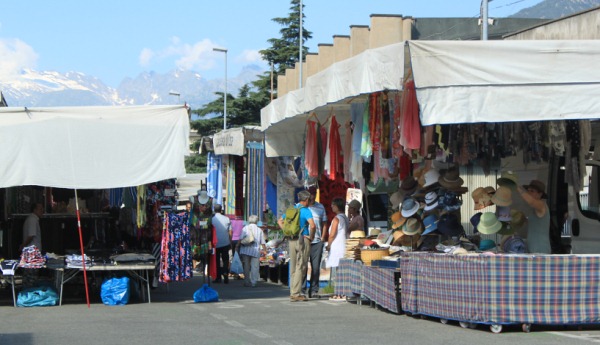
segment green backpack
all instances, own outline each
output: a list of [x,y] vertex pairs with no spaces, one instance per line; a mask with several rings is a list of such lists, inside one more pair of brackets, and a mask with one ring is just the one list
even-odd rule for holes
[[284,236],[289,237],[297,237],[300,232],[300,209],[293,206],[290,207],[285,210],[285,217],[284,219],[282,233],[283,231]]

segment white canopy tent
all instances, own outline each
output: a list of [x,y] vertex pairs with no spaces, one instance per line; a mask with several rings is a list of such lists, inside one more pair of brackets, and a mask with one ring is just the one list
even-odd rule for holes
[[32,185],[78,189],[96,189],[135,186],[172,178],[185,176],[184,157],[189,154],[189,134],[190,128],[187,110],[184,106],[117,106],[109,107],[0,108],[0,162],[0,187]]
[[312,111],[323,121],[333,110],[342,124],[349,115],[349,101],[357,96],[385,90],[402,90],[404,69],[404,46],[408,45],[410,53],[409,57],[420,108],[422,125],[461,123],[549,120],[580,119],[600,119],[600,103],[596,100],[600,92],[600,40],[572,40],[512,41],[410,41],[368,50],[354,57],[334,64],[325,70],[308,78],[305,88],[293,91],[272,102],[260,112],[265,138],[267,156],[296,156],[302,153],[305,123]]
[[[82,257],[84,253],[79,208],[77,201],[77,189],[90,189],[113,188],[140,185],[185,175],[184,156],[189,154],[189,134],[190,128],[187,110],[184,106],[135,106],[130,107],[6,108],[0,108],[0,160],[2,164],[0,171],[0,187],[34,185],[75,189],[78,228]],[[85,260],[83,266],[87,306],[90,307]]]
[[600,40],[554,40],[529,41],[409,41],[410,57],[420,109],[422,125],[461,123],[554,120],[577,119],[594,119],[600,117],[600,103],[597,98],[600,93]]
[[310,112],[314,112],[320,120],[324,121],[329,114],[333,111],[338,118],[338,122],[342,123],[350,116],[348,103],[355,97],[380,91],[389,90],[401,90],[404,71],[404,43],[398,43],[379,48],[370,49],[351,58],[336,63],[324,70],[308,78],[305,87],[291,92],[275,100],[261,110],[261,124],[265,134],[265,149],[267,157],[286,156],[297,156],[301,154],[304,143],[304,134],[305,124]]

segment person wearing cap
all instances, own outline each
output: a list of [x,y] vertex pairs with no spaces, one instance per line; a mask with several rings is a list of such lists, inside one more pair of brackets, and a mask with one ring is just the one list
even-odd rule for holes
[[[291,279],[290,286],[290,302],[305,301],[309,300],[306,296],[302,294],[302,283],[306,280],[308,261],[311,243],[314,238],[316,229],[312,214],[308,206],[309,204],[310,194],[307,190],[302,190],[297,194],[298,202],[295,207],[300,209],[300,236],[293,238],[288,238],[289,254],[289,271]],[[284,225],[285,213],[278,221],[279,228],[283,229]]]
[[312,187],[308,189],[310,195],[308,207],[312,214],[316,229],[315,234],[310,246],[309,262],[311,266],[310,285],[308,293],[307,292],[306,275],[304,278],[302,286],[302,293],[310,298],[313,297],[318,297],[319,289],[320,273],[322,256],[324,244],[327,239],[328,229],[326,228],[327,218],[325,207],[320,203],[316,201],[317,187]]
[[528,218],[529,228],[528,226],[527,242],[529,253],[536,253],[551,254],[550,236],[549,234],[550,228],[550,213],[547,205],[544,199],[546,197],[545,190],[545,185],[540,180],[532,180],[529,185],[518,186],[517,190],[522,198],[532,210],[531,214]]
[[350,233],[351,232],[356,230],[363,231],[365,230],[364,218],[361,216],[360,211],[362,204],[357,200],[351,200],[348,205],[348,217],[350,221],[348,228],[348,232],[346,235],[347,239]]

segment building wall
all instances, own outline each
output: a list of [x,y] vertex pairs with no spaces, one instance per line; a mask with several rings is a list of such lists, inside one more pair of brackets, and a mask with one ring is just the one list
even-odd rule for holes
[[505,36],[504,39],[509,40],[543,40],[590,39],[600,39],[600,7],[596,8],[550,22],[511,34]]

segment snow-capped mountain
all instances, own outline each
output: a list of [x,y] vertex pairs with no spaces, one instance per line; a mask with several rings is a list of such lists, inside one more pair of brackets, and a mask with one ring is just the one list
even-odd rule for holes
[[[106,86],[100,79],[77,72],[70,72],[63,74],[57,72],[45,71],[23,70],[20,75],[5,79],[0,78],[0,88],[9,106],[45,107],[50,106],[82,106],[105,105],[147,105],[174,104],[186,102],[193,108],[197,108],[217,98],[216,92],[224,92],[224,79],[207,80],[195,71],[175,70],[162,74],[154,72],[143,73],[134,78],[125,78],[116,89]],[[243,85],[256,79],[257,75],[263,72],[257,65],[250,65],[245,67],[239,75],[228,79],[228,93],[237,96],[237,90]],[[180,93],[179,97],[168,94],[171,92]]]

